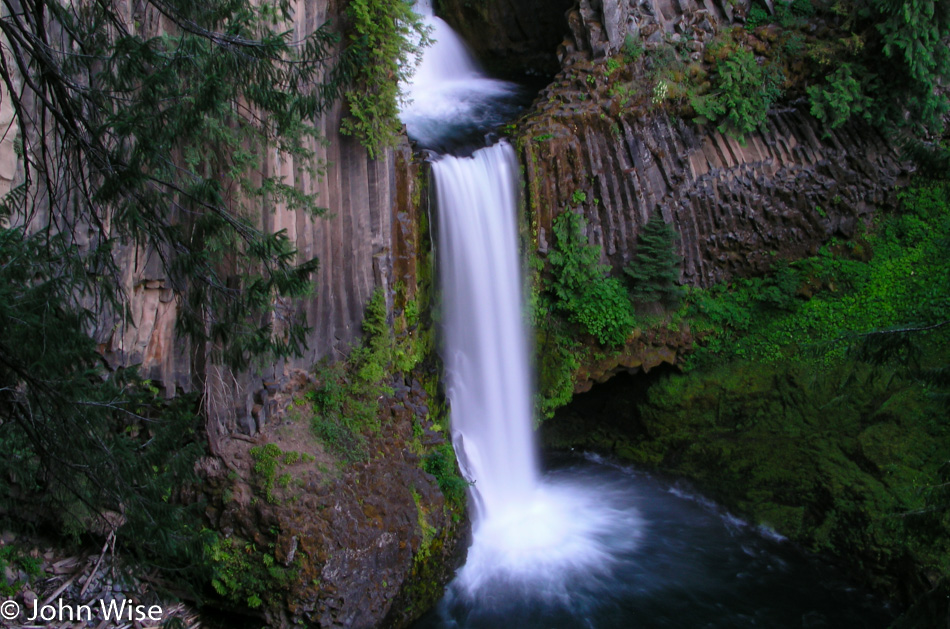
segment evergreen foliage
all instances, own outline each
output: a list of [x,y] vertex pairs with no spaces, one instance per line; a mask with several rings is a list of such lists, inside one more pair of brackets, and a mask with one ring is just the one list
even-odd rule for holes
[[[133,553],[173,570],[201,571],[207,545],[199,531],[200,504],[186,509],[174,497],[193,478],[195,461],[202,451],[196,398],[184,395],[168,403],[132,370],[109,371],[89,333],[103,316],[130,317],[116,253],[132,250],[159,260],[180,308],[179,331],[197,348],[210,348],[213,361],[241,369],[261,354],[294,355],[302,348],[305,327],[274,305],[307,292],[317,260],[299,260],[285,233],[262,232],[258,208],[276,203],[316,216],[322,212],[316,201],[276,174],[262,170],[261,156],[272,153],[292,162],[298,175],[320,175],[310,147],[317,136],[310,122],[338,98],[347,67],[333,65],[337,38],[324,25],[298,42],[284,28],[292,16],[290,2],[256,4],[240,0],[158,0],[64,4],[56,0],[4,2],[0,75],[20,127],[24,183],[4,198],[0,227],[0,461],[6,481],[0,488],[3,511],[40,522],[54,514],[69,532],[110,531]],[[159,23],[166,29],[158,34],[141,25]]]
[[400,83],[408,79],[421,59],[422,48],[428,44],[428,32],[408,0],[349,0],[346,11],[350,26],[350,44],[348,51],[355,69],[353,83],[345,93],[349,113],[342,126],[343,132],[357,137],[374,159],[384,147],[393,146],[398,138],[402,125],[399,119]]
[[[774,15],[770,17],[763,4],[756,4],[751,8],[747,29],[772,21],[781,27],[778,36],[792,46],[787,52],[800,59],[802,54],[810,66],[807,90],[813,115],[835,128],[854,116],[868,120],[884,129],[896,130],[911,137],[927,137],[943,130],[943,116],[950,108],[945,91],[938,88],[950,74],[950,50],[946,44],[950,35],[950,4],[943,0],[855,0],[828,5],[797,0],[790,4],[776,3]],[[807,27],[808,21],[816,18],[833,27],[818,40]],[[805,46],[798,45],[806,36],[809,41]]]
[[656,213],[648,221],[638,235],[638,249],[634,260],[625,267],[625,272],[633,282],[631,293],[635,301],[641,303],[663,302],[669,305],[675,305],[684,293],[683,288],[677,284],[680,273],[679,267],[681,260],[675,252],[675,242],[678,236],[673,228],[665,223],[660,214]]
[[85,329],[93,313],[75,309],[67,297],[83,285],[67,267],[82,267],[82,258],[48,259],[49,240],[40,234],[25,235],[21,228],[0,229],[0,371],[0,473],[6,481],[0,485],[0,504],[18,516],[20,523],[41,524],[50,521],[75,538],[90,530],[108,532],[118,527],[118,542],[128,544],[134,558],[166,557],[167,565],[186,570],[189,577],[200,578],[200,566],[194,563],[203,553],[199,504],[185,509],[169,499],[194,479],[194,462],[203,451],[196,440],[195,396],[182,396],[168,403],[132,369],[109,373]]
[[586,332],[594,336],[601,345],[616,346],[624,344],[635,323],[632,307],[622,282],[617,278],[609,276],[610,266],[600,264],[600,249],[587,243],[583,235],[585,221],[583,217],[567,210],[553,221],[555,245],[549,255],[553,278],[550,287],[556,298],[556,307],[563,311],[573,323],[580,325]]
[[826,122],[833,128],[837,128],[854,116],[859,115],[869,120],[871,104],[862,89],[862,82],[858,79],[863,68],[847,63],[841,65],[835,72],[828,76],[826,84],[821,87],[813,85],[808,87],[807,91],[811,104],[811,114],[817,118]]
[[853,16],[856,29],[865,39],[866,66],[871,74],[866,84],[870,96],[876,103],[875,111],[878,122],[905,127],[917,133],[942,129],[942,117],[948,110],[947,98],[937,90],[940,81],[950,76],[950,48],[946,45],[950,33],[950,4],[942,0],[868,0],[856,4]]

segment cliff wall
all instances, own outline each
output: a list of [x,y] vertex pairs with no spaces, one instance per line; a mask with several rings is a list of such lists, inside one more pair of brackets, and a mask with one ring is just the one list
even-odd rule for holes
[[[559,50],[563,69],[539,95],[530,113],[520,121],[516,132],[525,172],[526,197],[540,252],[547,251],[552,218],[569,207],[582,210],[588,219],[589,242],[601,246],[606,261],[619,270],[635,256],[638,231],[656,211],[679,232],[684,283],[705,287],[734,276],[765,272],[775,259],[808,256],[830,238],[855,236],[876,206],[888,202],[895,183],[902,181],[907,173],[894,148],[875,129],[858,124],[826,129],[797,104],[771,110],[763,128],[740,139],[682,118],[674,107],[652,96],[655,81],[649,79],[655,51],[688,42],[690,60],[700,62],[707,43],[745,14],[744,3],[647,0],[641,3],[581,0],[567,15],[571,31]],[[612,69],[604,60],[619,51],[630,36],[646,51],[638,61],[620,60]]]
[[[371,158],[357,140],[339,133],[344,108],[338,103],[315,123],[320,137],[309,144],[324,172],[311,178],[297,161],[274,152],[261,156],[260,178],[278,175],[304,193],[314,193],[327,214],[315,218],[263,200],[256,209],[257,227],[272,233],[285,231],[301,260],[319,258],[310,297],[279,305],[270,322],[279,333],[283,318],[301,314],[309,327],[304,356],[257,366],[241,374],[212,363],[212,347],[195,347],[175,332],[179,305],[157,252],[120,242],[115,249],[130,317],[97,311],[93,333],[103,357],[112,368],[134,365],[169,397],[182,392],[199,391],[211,457],[201,458],[196,470],[203,482],[182,489],[185,503],[204,503],[207,525],[220,535],[208,568],[232,579],[214,589],[233,611],[260,614],[273,626],[405,626],[439,598],[465,536],[464,497],[447,500],[442,486],[454,471],[454,459],[445,436],[446,419],[429,346],[404,342],[414,351],[412,367],[380,375],[379,396],[366,403],[369,427],[355,429],[353,453],[332,442],[353,418],[342,417],[334,435],[317,437],[311,423],[323,412],[316,402],[316,387],[342,386],[329,368],[318,384],[310,369],[321,360],[340,361],[362,334],[361,324],[369,298],[379,288],[386,297],[385,315],[402,338],[427,335],[428,303],[420,298],[420,278],[431,278],[419,170],[406,141]],[[0,122],[10,126],[0,142],[0,193],[25,179],[15,146],[34,147],[46,141],[35,128],[17,129],[7,98],[0,98]],[[328,20],[338,25],[340,6],[321,0],[295,0],[292,38],[300,41]],[[71,235],[80,247],[110,237],[83,226]],[[34,200],[31,229],[52,221],[41,199]],[[277,558],[283,581],[258,569]],[[160,32],[161,21],[153,15],[141,28]],[[440,457],[440,479],[431,474],[433,456]],[[276,484],[272,474],[279,466],[282,480]],[[411,324],[405,310],[415,308]],[[271,477],[260,471],[270,464]]]
[[643,119],[635,115],[605,116],[597,104],[534,115],[520,131],[527,195],[541,252],[548,246],[552,218],[568,207],[581,206],[589,222],[589,242],[601,246],[606,260],[619,269],[635,257],[638,231],[656,211],[680,233],[679,253],[683,258],[683,282],[704,287],[734,276],[765,272],[776,258],[794,259],[815,253],[820,245],[835,236],[852,237],[877,205],[887,202],[894,185],[904,174],[895,152],[873,129],[848,127],[826,133],[811,117],[794,108],[770,113],[767,128],[746,138],[744,143],[710,128],[702,129],[659,111]]
[[[129,299],[130,319],[101,312],[94,334],[104,357],[112,367],[135,365],[170,397],[178,392],[201,391],[209,419],[208,432],[215,450],[221,437],[234,431],[253,435],[267,421],[268,399],[295,369],[307,369],[323,358],[339,359],[359,336],[365,303],[375,287],[390,288],[393,263],[392,259],[398,178],[409,176],[406,169],[396,172],[397,153],[408,149],[384,150],[375,161],[355,139],[339,134],[343,109],[339,102],[315,124],[322,139],[308,141],[324,171],[320,177],[301,176],[300,163],[275,153],[261,157],[261,177],[278,174],[305,193],[316,193],[319,204],[328,209],[325,217],[313,218],[265,201],[258,208],[258,227],[273,233],[284,229],[298,252],[298,261],[317,257],[320,262],[310,297],[295,304],[286,304],[275,316],[275,328],[280,330],[280,318],[301,314],[310,328],[305,355],[238,374],[211,364],[209,347],[193,347],[174,332],[178,306],[157,253],[123,244],[115,250],[124,273],[122,287]],[[14,146],[19,131],[7,98],[1,98],[0,123],[8,130],[0,141],[0,194],[24,177]],[[323,0],[295,0],[292,38],[302,40],[328,20],[339,24],[338,8]],[[161,18],[150,14],[141,27],[161,31]],[[33,129],[26,130],[27,147],[40,140]],[[36,224],[43,222],[42,202],[36,202],[40,213],[31,220]],[[80,245],[96,236],[76,233]]]

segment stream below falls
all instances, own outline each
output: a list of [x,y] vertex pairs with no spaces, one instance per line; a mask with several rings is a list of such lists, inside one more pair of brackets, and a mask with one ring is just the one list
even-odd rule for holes
[[[577,629],[724,629],[769,628],[884,629],[896,616],[881,600],[854,586],[836,570],[806,554],[771,531],[748,525],[689,489],[596,456],[552,454],[546,457],[544,483],[587,489],[603,509],[620,513],[635,511],[639,517],[629,528],[597,541],[601,552],[610,552],[601,570],[576,571],[566,583],[555,580],[543,569],[533,573],[528,568],[507,577],[499,575],[473,592],[458,581],[451,583],[438,606],[414,625],[414,629],[458,628]],[[540,528],[544,523],[523,523]]]

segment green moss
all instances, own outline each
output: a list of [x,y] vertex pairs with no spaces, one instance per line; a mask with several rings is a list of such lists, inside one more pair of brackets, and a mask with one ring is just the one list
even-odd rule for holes
[[455,454],[451,444],[447,442],[441,446],[436,447],[424,456],[422,466],[425,471],[433,475],[436,479],[441,491],[452,508],[464,508],[466,492],[468,484],[460,475],[457,469]]
[[[15,544],[0,546],[0,575],[4,575],[8,567],[15,575],[21,571],[27,575],[26,581],[37,579],[43,572],[40,559],[30,555],[28,551]],[[11,597],[24,585],[24,580],[16,579],[8,583],[4,577],[0,582],[0,595]]]
[[879,377],[878,368],[864,367],[859,385],[854,385],[855,370],[845,364],[816,373],[794,362],[770,365],[734,361],[715,370],[668,377],[650,389],[647,401],[639,410],[643,433],[627,437],[616,453],[632,460],[690,478],[741,513],[814,550],[837,555],[861,571],[872,584],[895,592],[903,555],[910,550],[921,564],[937,567],[946,545],[937,541],[950,533],[947,523],[931,523],[931,535],[907,545],[914,534],[916,516],[928,507],[923,489],[940,483],[939,469],[950,456],[949,428],[933,421],[943,413],[939,401],[929,399],[913,380]]
[[[316,437],[337,454],[350,462],[366,456],[364,432],[376,432],[380,429],[379,400],[393,391],[387,384],[394,366],[395,344],[387,318],[385,298],[381,290],[376,290],[367,303],[363,324],[364,337],[344,361],[323,365],[317,368],[317,386],[304,395],[313,405],[312,429]],[[403,367],[408,361],[401,357]]]
[[213,572],[212,585],[216,592],[233,603],[253,609],[261,607],[272,609],[281,608],[283,593],[293,580],[296,573],[295,569],[282,566],[276,562],[273,552],[273,544],[269,545],[267,552],[260,551],[255,544],[234,538],[218,538],[206,549]]

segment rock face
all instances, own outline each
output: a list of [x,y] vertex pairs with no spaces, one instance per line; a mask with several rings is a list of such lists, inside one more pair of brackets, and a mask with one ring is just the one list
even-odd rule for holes
[[[531,113],[519,122],[517,136],[525,172],[526,197],[539,250],[547,251],[552,218],[570,206],[586,214],[590,243],[601,246],[606,260],[619,270],[635,256],[639,229],[657,212],[679,232],[684,284],[707,286],[734,276],[762,273],[777,259],[808,256],[830,238],[855,236],[876,206],[888,202],[893,189],[908,174],[893,147],[873,128],[856,124],[828,130],[796,105],[770,112],[765,127],[740,139],[672,115],[672,107],[651,97],[654,85],[647,77],[651,50],[688,35],[700,60],[704,42],[713,36],[721,24],[742,14],[742,5],[674,3],[648,0],[638,5],[584,0],[570,12],[573,41],[560,51],[564,69],[538,97]],[[633,67],[631,80],[623,83],[601,56],[613,54],[628,34],[636,35],[649,53]]]
[[489,2],[465,0],[437,0],[435,12],[453,27],[467,42],[475,54],[491,71],[506,74],[539,74],[552,75],[559,69],[555,52],[558,45],[569,31],[565,14],[574,0],[498,0]]
[[592,105],[562,114],[534,116],[520,132],[528,201],[543,252],[549,239],[551,220],[566,207],[582,205],[589,222],[589,241],[602,247],[605,257],[617,269],[627,264],[636,253],[638,231],[656,211],[679,231],[684,283],[705,286],[736,276],[766,272],[775,259],[807,256],[833,236],[852,237],[876,206],[888,202],[894,184],[905,175],[896,154],[873,129],[850,126],[826,133],[811,117],[795,109],[771,113],[766,130],[750,135],[744,143],[710,129],[704,130],[660,112],[645,120],[623,115],[613,119]]
[[703,40],[703,33],[712,33],[716,24],[744,17],[750,4],[749,0],[640,0],[581,0],[566,13],[573,41],[566,42],[566,51],[584,53],[596,59],[619,52],[628,35],[649,44],[662,42],[665,36],[686,35]]
[[[360,462],[341,461],[334,453],[313,442],[308,423],[292,412],[283,417],[252,442],[233,440],[226,443],[228,467],[220,464],[221,459],[210,459],[201,471],[211,499],[206,512],[214,528],[227,537],[217,555],[225,557],[225,565],[244,577],[225,594],[241,605],[255,586],[270,626],[368,627],[403,626],[436,602],[444,585],[460,562],[467,521],[456,506],[447,502],[433,476],[423,471],[419,456],[408,449],[415,424],[423,429],[427,445],[441,446],[444,436],[427,417],[434,402],[416,379],[393,378],[391,395],[382,401],[384,420],[380,432],[369,437],[366,447],[374,456]],[[278,566],[288,569],[288,578],[270,576],[253,583],[258,550],[271,556]],[[276,456],[277,467],[270,478],[261,472],[259,449],[265,445],[285,454]],[[247,562],[230,558],[233,548],[250,555]],[[294,479],[286,484],[274,480],[276,475]]]
[[[423,470],[423,457],[433,449],[448,450],[449,468],[455,463],[443,437],[447,419],[416,379],[401,374],[391,378],[392,397],[381,401],[380,429],[369,436],[364,459],[350,460],[329,454],[312,433],[309,419],[301,416],[302,385],[314,386],[306,372],[323,358],[342,359],[360,335],[365,305],[376,289],[382,289],[390,316],[411,304],[420,310],[420,280],[433,277],[425,244],[419,171],[405,139],[399,147],[380,151],[375,161],[355,139],[339,134],[343,106],[337,104],[316,123],[320,138],[309,146],[326,171],[319,177],[300,179],[307,170],[273,152],[261,158],[262,176],[279,175],[305,193],[315,193],[327,215],[314,219],[277,204],[258,207],[258,227],[269,232],[285,231],[302,259],[319,258],[311,297],[282,307],[281,315],[301,315],[310,327],[305,355],[239,373],[211,363],[211,348],[193,346],[176,335],[177,302],[156,252],[120,244],[116,250],[131,317],[127,320],[105,311],[98,314],[93,334],[104,358],[112,368],[134,365],[169,397],[183,392],[200,391],[211,457],[202,462],[203,483],[183,498],[190,502],[208,502],[207,523],[221,535],[216,567],[237,578],[217,591],[239,611],[263,605],[273,626],[403,626],[434,603],[451,574],[466,524],[462,499],[448,505],[435,478]],[[338,6],[322,0],[294,0],[293,38],[300,40],[329,19],[338,22]],[[0,193],[19,179],[12,132],[0,144]],[[280,447],[281,485],[263,478],[252,448]],[[6,98],[1,98],[0,119],[10,121]],[[267,570],[276,559],[282,576],[276,577]],[[38,141],[34,128],[24,130],[30,141]],[[423,333],[413,324],[401,334]]]
[[[357,140],[339,133],[343,111],[339,102],[315,124],[322,140],[310,140],[318,164],[325,164],[325,174],[311,178],[294,160],[271,153],[261,159],[261,176],[280,175],[304,192],[317,194],[318,203],[327,209],[325,217],[311,218],[274,204],[258,207],[258,227],[273,233],[284,229],[297,250],[300,261],[316,257],[321,263],[313,279],[313,295],[300,303],[286,306],[281,315],[301,315],[310,327],[305,355],[238,375],[210,363],[210,347],[193,347],[174,333],[178,306],[156,252],[128,246],[117,247],[120,268],[124,269],[123,287],[130,300],[131,319],[100,312],[94,336],[105,359],[114,367],[140,365],[140,372],[171,396],[179,392],[201,391],[210,420],[208,429],[213,449],[223,436],[235,431],[253,435],[266,420],[266,416],[251,417],[254,405],[266,405],[267,390],[282,382],[296,368],[307,369],[323,357],[340,357],[359,336],[365,302],[376,287],[390,288],[393,265],[392,248],[399,229],[394,223],[398,177],[409,176],[407,169],[396,170],[400,153],[405,164],[408,148],[381,151],[379,159],[372,161]],[[293,36],[300,41],[326,21],[339,22],[339,8],[324,0],[293,0]],[[23,177],[14,149],[15,126],[0,143],[0,193]],[[7,98],[1,98],[0,120],[10,123],[11,115]],[[148,18],[142,28],[160,30],[157,18],[153,25]],[[34,141],[39,140],[31,128],[25,134]],[[86,234],[75,234],[80,246]]]

